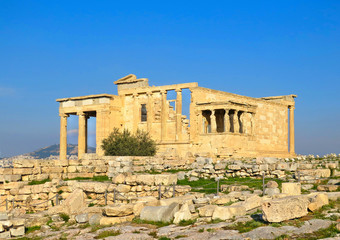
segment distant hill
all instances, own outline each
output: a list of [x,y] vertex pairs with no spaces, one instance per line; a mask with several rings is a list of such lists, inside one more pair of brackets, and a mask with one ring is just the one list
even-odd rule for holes
[[[29,153],[23,154],[25,156],[30,156],[37,159],[46,158],[50,157],[51,156],[59,156],[59,144],[54,144]],[[74,144],[68,144],[67,147],[67,151],[68,155],[77,155],[78,153],[78,145]],[[96,151],[96,148],[92,147],[88,147],[88,152],[91,153]]]

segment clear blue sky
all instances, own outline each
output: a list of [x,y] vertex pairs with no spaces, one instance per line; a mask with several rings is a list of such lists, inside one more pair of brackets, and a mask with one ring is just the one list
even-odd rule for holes
[[[104,93],[117,93],[113,81],[132,72],[139,77],[148,77],[151,85],[160,85],[196,81],[201,86],[254,97],[293,94],[297,94],[295,115],[296,121],[296,152],[306,154],[340,153],[340,0],[272,1],[73,1],[32,1],[1,0],[0,8],[0,156],[8,156],[27,152],[59,142],[59,122],[57,98]],[[69,122],[69,130],[77,128],[77,120],[75,116]],[[70,142],[75,141],[70,134]]]

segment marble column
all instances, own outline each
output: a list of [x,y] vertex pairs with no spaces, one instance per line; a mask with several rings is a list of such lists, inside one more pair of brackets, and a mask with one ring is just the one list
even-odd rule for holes
[[295,140],[294,123],[294,111],[295,107],[293,106],[289,106],[290,114],[289,125],[290,123],[289,127],[290,125],[289,133],[290,139],[289,137],[290,144],[289,148],[290,152],[290,154],[295,154]]
[[152,124],[154,120],[153,103],[153,97],[152,92],[148,92],[147,95],[148,99],[147,106],[147,130],[150,134],[151,135]]
[[68,114],[60,114],[60,150],[60,160],[67,160],[67,120]]
[[234,131],[234,133],[239,133],[239,123],[238,116],[238,112],[236,109],[233,116]]
[[224,122],[224,132],[230,132],[230,122],[229,113],[229,109],[225,109]]
[[162,104],[161,115],[161,140],[163,141],[167,139],[167,129],[168,111],[168,107],[169,109],[167,102],[167,92],[166,90],[162,90],[161,93]]
[[216,115],[216,110],[211,110],[211,112],[212,112],[210,117],[211,125],[211,131],[212,133],[216,133],[217,131],[216,117],[215,113]]
[[176,89],[177,96],[176,99],[176,139],[177,141],[181,141],[182,139],[182,89]]
[[140,114],[138,100],[138,94],[134,93],[133,96],[133,102],[134,100],[133,107],[133,133],[135,133],[136,132],[138,128],[138,124],[140,121],[140,116],[141,118]]
[[168,110],[169,108],[168,103],[166,99],[167,91],[165,90],[161,90],[162,105],[161,116],[161,139],[162,141],[166,140],[167,136],[167,130],[168,114]]
[[82,112],[77,113],[77,114],[79,118],[78,131],[78,159],[81,159],[83,156],[86,150],[86,114],[83,112]]

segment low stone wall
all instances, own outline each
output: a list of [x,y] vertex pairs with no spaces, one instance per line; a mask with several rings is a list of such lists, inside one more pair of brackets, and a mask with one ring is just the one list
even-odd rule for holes
[[266,158],[260,158],[242,161],[238,160],[234,161],[226,160],[222,160],[215,163],[209,158],[198,157],[195,162],[187,167],[193,169],[187,172],[186,172],[184,176],[195,181],[195,178],[210,178],[249,177],[260,177],[264,175],[267,178],[276,178],[285,179],[288,175],[306,182],[322,178],[327,178],[331,176],[340,176],[339,167],[339,159],[322,159],[304,160],[288,159]]
[[0,182],[8,182],[27,181],[51,179],[70,179],[80,177],[86,177],[91,178],[95,176],[107,176],[112,177],[120,173],[144,172],[150,170],[157,170],[185,168],[189,162],[181,160],[176,160],[172,158],[158,157],[129,157],[107,156],[99,157],[95,154],[85,154],[82,160],[69,160],[66,162],[61,162],[58,160],[36,159],[17,159],[13,160],[13,168],[0,168]]
[[87,204],[96,205],[103,205],[117,203],[135,202],[138,197],[153,196],[158,198],[160,192],[162,198],[171,198],[174,193],[177,197],[183,195],[192,189],[188,186],[177,186],[173,189],[172,184],[177,182],[177,174],[162,174],[158,175],[142,174],[137,175],[123,175],[115,177],[112,182],[75,181],[75,180],[66,181],[55,179],[50,182],[36,185],[28,185],[26,181],[5,183],[0,186],[0,191],[1,195],[0,200],[0,211],[6,211],[6,205],[4,202],[7,200],[7,209],[18,208],[24,211],[43,211],[54,205],[61,202],[77,189],[81,189],[86,195],[86,200]]
[[149,157],[109,156],[99,157],[95,154],[86,154],[83,159],[77,160],[69,160],[66,164],[57,160],[47,160],[43,159],[37,160],[19,159],[13,160],[13,168],[0,168],[0,182],[8,182],[27,181],[51,179],[71,179],[81,177],[107,176],[111,178],[121,173],[163,172],[167,170],[179,169],[186,172],[181,176],[194,179],[196,178],[237,177],[258,177],[262,176],[274,178],[284,178],[289,174],[293,174],[295,178],[300,177],[300,181],[312,181],[319,178],[324,178],[340,175],[339,166],[339,158],[330,157],[325,159],[310,158],[290,159],[264,158],[260,158],[244,160],[220,160],[214,163],[211,158],[197,157],[194,162],[192,159],[186,160],[177,160],[172,158],[158,157]]

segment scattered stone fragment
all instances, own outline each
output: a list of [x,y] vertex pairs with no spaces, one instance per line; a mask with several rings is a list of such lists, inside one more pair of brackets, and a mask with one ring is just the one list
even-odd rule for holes
[[179,209],[179,204],[177,203],[172,203],[171,205],[167,206],[147,206],[143,208],[141,212],[140,217],[143,220],[154,221],[171,222],[174,217],[175,211],[176,213]]
[[89,221],[88,215],[89,214],[86,213],[82,214],[76,215],[75,219],[77,223],[85,223]]
[[216,207],[213,213],[212,218],[212,219],[216,219],[227,220],[232,218],[235,216],[241,216],[246,214],[246,209],[242,206],[228,206],[226,207]]
[[337,185],[319,185],[318,187],[317,185],[317,190],[320,191],[334,192],[338,190],[339,188],[339,186]]
[[263,217],[265,221],[272,222],[283,222],[281,221],[297,218],[304,216],[308,214],[307,210],[309,202],[306,197],[300,196],[293,196],[289,197],[286,197],[263,202],[262,205]]
[[176,224],[180,223],[183,220],[190,220],[192,217],[191,210],[190,212],[189,206],[186,202],[185,204],[183,204],[179,211],[174,214],[174,221],[172,221]]

